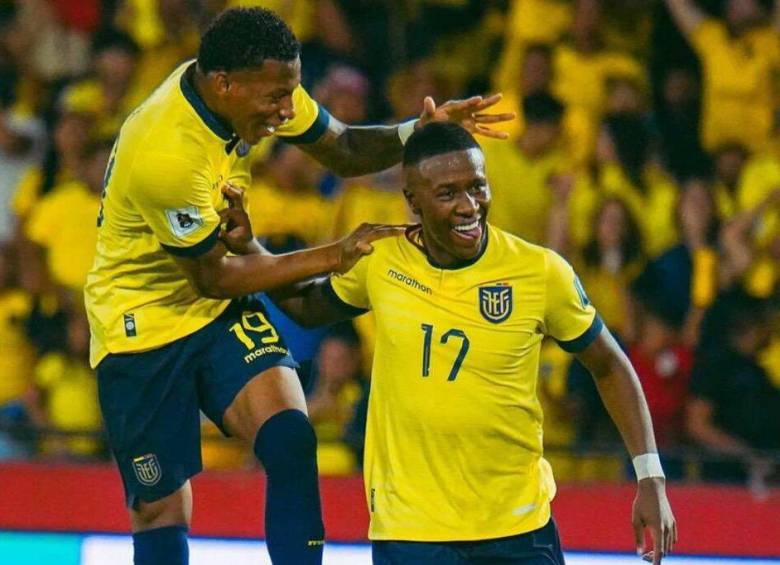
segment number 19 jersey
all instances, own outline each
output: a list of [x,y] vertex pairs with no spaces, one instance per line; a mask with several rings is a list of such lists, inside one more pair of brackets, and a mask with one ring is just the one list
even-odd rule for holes
[[519,534],[543,527],[550,518],[550,503],[556,491],[551,469],[542,454],[542,414],[536,391],[541,342],[546,335],[555,338],[565,350],[578,351],[593,342],[603,326],[569,264],[554,252],[528,243],[489,225],[486,245],[480,257],[459,269],[442,269],[430,264],[419,242],[419,233],[377,241],[373,253],[360,261],[352,271],[330,280],[331,298],[349,306],[374,311],[377,327],[364,464],[366,493],[371,517],[369,536],[373,540],[448,541],[489,539]]

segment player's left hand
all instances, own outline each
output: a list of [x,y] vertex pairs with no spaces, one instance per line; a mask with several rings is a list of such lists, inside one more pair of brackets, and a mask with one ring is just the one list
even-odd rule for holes
[[228,183],[221,188],[222,192],[228,203],[228,208],[219,212],[221,223],[219,239],[231,253],[238,255],[246,255],[254,252],[253,244],[254,240],[250,219],[243,205],[244,189]]
[[448,101],[438,107],[432,97],[425,97],[424,102],[424,108],[419,120],[415,125],[416,130],[430,122],[452,122],[460,125],[473,134],[477,134],[496,139],[508,139],[509,133],[493,130],[488,125],[514,120],[516,116],[513,112],[492,114],[484,111],[496,104],[502,99],[502,94],[498,93],[487,97],[476,96],[463,100]]
[[[664,479],[656,478],[649,478],[639,481],[637,494],[633,504],[632,521],[638,555],[654,565],[659,565],[663,557],[671,551],[678,538],[676,522],[666,495]],[[653,544],[652,551],[645,552],[645,528],[649,529]]]

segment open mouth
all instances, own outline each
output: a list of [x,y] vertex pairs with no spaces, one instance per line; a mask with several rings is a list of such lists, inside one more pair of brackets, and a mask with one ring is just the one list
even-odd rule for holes
[[471,242],[479,241],[481,239],[483,231],[483,226],[481,220],[476,218],[473,222],[466,224],[453,225],[452,230],[456,235],[456,237],[464,241]]

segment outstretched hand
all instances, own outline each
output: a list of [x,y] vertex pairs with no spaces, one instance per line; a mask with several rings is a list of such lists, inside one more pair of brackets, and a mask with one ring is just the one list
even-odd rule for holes
[[424,109],[415,127],[419,128],[431,122],[452,122],[460,125],[473,134],[477,134],[496,139],[508,139],[509,133],[492,129],[489,125],[513,120],[516,116],[513,112],[493,114],[484,111],[498,103],[502,98],[502,94],[498,93],[487,97],[476,96],[463,100],[448,101],[438,107],[431,96],[424,98]]
[[367,255],[373,252],[373,247],[371,243],[379,239],[396,236],[403,235],[409,226],[403,225],[377,224],[365,223],[361,225],[349,235],[336,243],[339,256],[337,272],[344,273],[350,270],[363,255]]
[[[632,523],[634,531],[637,553],[642,556],[644,560],[650,562],[654,565],[660,565],[663,557],[667,556],[678,539],[676,523],[665,491],[665,480],[655,478],[649,478],[639,481],[637,494],[633,504],[632,515]],[[646,551],[645,542],[645,528],[650,530],[653,546],[651,551]]]

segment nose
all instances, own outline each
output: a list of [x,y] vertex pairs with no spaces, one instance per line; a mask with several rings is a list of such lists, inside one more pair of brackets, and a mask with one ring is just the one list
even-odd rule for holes
[[456,213],[461,216],[469,217],[475,215],[479,209],[480,205],[475,196],[466,192],[462,192],[457,202]]
[[279,115],[282,120],[285,121],[293,119],[296,115],[295,110],[293,105],[292,96],[288,96],[283,99],[280,104]]

